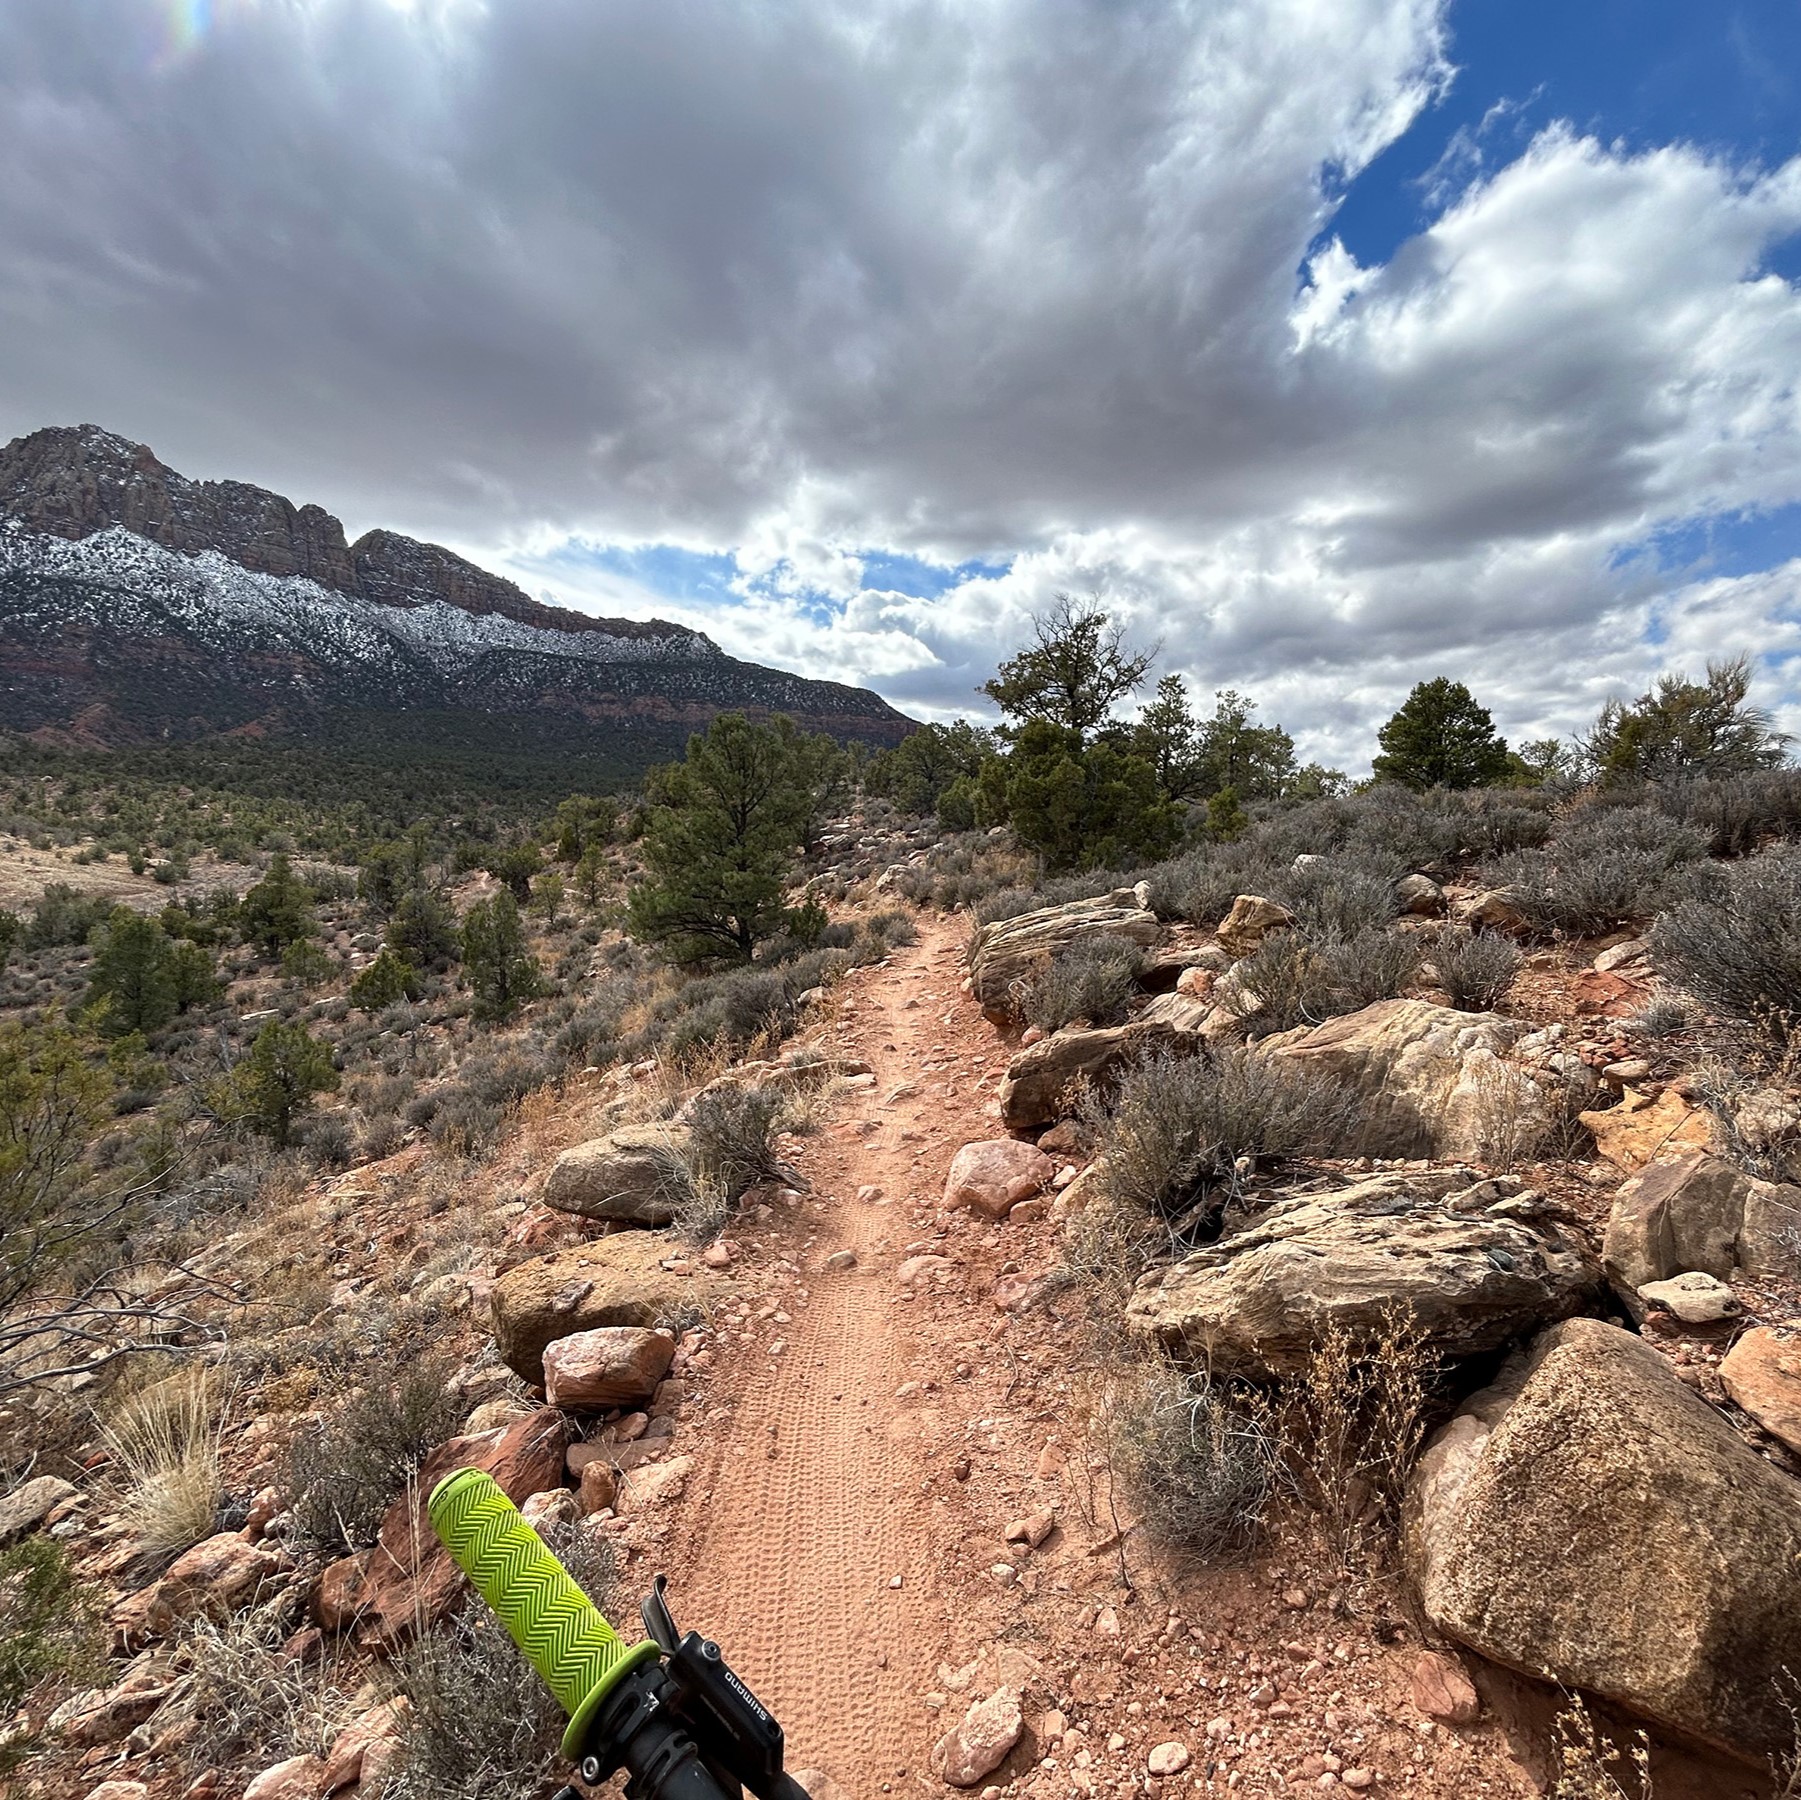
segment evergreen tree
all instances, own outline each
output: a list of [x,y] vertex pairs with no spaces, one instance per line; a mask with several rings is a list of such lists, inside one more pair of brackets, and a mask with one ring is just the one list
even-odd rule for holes
[[794,761],[792,740],[773,725],[754,725],[739,714],[726,713],[689,741],[684,762],[653,770],[647,784],[650,802],[640,849],[648,874],[628,895],[628,926],[639,939],[660,945],[674,960],[686,962],[718,958],[748,961],[758,943],[782,931],[788,918],[785,898],[813,800]]
[[365,966],[352,980],[348,995],[351,1005],[370,1013],[382,1011],[404,999],[416,999],[421,991],[417,969],[385,945],[372,962]]
[[1061,592],[1047,613],[1033,621],[1033,642],[1002,664],[998,672],[982,689],[1010,716],[1024,723],[1042,722],[1077,735],[1085,746],[1110,719],[1115,706],[1139,688],[1155,654],[1132,655],[1125,648],[1123,627],[1113,623],[1105,612]]
[[1372,762],[1377,779],[1396,781],[1417,791],[1435,787],[1463,789],[1505,782],[1511,769],[1506,742],[1495,733],[1490,713],[1476,702],[1466,685],[1441,677],[1415,685],[1406,702],[1379,731],[1380,754]]
[[896,746],[872,757],[863,777],[866,792],[892,800],[900,812],[928,817],[938,809],[942,796],[959,781],[974,781],[984,762],[997,752],[993,732],[959,719],[950,725],[927,724],[912,732]]
[[328,1048],[311,1037],[303,1025],[273,1020],[263,1026],[244,1062],[213,1089],[214,1103],[225,1117],[244,1123],[284,1148],[290,1141],[294,1120],[309,1110],[317,1093],[336,1091],[340,1081]]
[[487,900],[474,903],[465,916],[462,933],[463,969],[476,998],[477,1015],[491,1019],[505,1019],[521,1005],[546,991],[539,965],[527,949],[517,904],[510,889],[502,888]]
[[530,899],[533,880],[543,869],[543,858],[537,847],[529,843],[520,843],[488,852],[481,865],[495,879],[504,883],[518,904],[525,905]]
[[1199,792],[1211,795],[1230,788],[1237,800],[1278,799],[1287,790],[1296,772],[1293,740],[1282,727],[1251,724],[1256,702],[1228,688],[1217,693],[1214,715],[1199,728],[1197,751]]
[[447,896],[435,888],[419,887],[402,896],[390,917],[385,936],[386,946],[415,969],[444,969],[456,960],[461,946],[456,916]]
[[1187,689],[1180,676],[1172,673],[1159,679],[1153,700],[1146,706],[1133,733],[1134,749],[1152,763],[1160,790],[1170,800],[1192,799],[1203,792],[1204,770],[1201,751],[1201,727],[1190,706]]
[[223,989],[211,955],[198,942],[181,941],[170,944],[168,960],[168,972],[174,991],[177,1012],[184,1012],[193,1006],[210,1004],[219,998]]
[[169,941],[157,923],[125,906],[116,907],[99,937],[90,975],[89,999],[103,1004],[99,1017],[99,1029],[109,1036],[157,1031],[174,1017],[179,1007]]
[[1629,703],[1611,699],[1580,748],[1596,776],[1607,783],[1633,779],[1663,781],[1688,777],[1737,775],[1780,765],[1790,738],[1774,729],[1769,712],[1748,702],[1753,667],[1747,657],[1707,665],[1706,681],[1697,683],[1680,674],[1663,674],[1651,690]]
[[1180,832],[1180,810],[1160,794],[1152,762],[1106,740],[1084,747],[1077,733],[1037,719],[1022,726],[1007,764],[1006,813],[1019,843],[1040,855],[1050,871],[1116,866],[1159,857],[1171,848]]
[[238,908],[239,926],[246,939],[259,945],[267,957],[276,958],[291,944],[311,935],[315,929],[311,892],[294,874],[287,854],[279,852],[272,858],[265,877],[246,891]]

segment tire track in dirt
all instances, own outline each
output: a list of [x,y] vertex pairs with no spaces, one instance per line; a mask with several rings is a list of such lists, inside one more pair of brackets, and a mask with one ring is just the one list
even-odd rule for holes
[[[797,1160],[826,1206],[802,1271],[808,1302],[792,1307],[779,1356],[759,1346],[738,1384],[738,1404],[702,1516],[689,1520],[689,1555],[677,1568],[685,1606],[785,1726],[791,1767],[824,1767],[854,1796],[910,1785],[927,1753],[918,1703],[944,1639],[944,1604],[933,1592],[941,1557],[898,1391],[913,1374],[891,1270],[912,1228],[911,1194],[929,1208],[959,1143],[916,1088],[921,1065],[959,992],[959,934],[949,921],[932,921],[918,942],[850,986],[834,1048],[870,1063],[875,1086],[855,1095]],[[843,1249],[856,1253],[855,1268],[826,1269],[825,1260]],[[876,1203],[854,1197],[867,1185],[883,1190]]]

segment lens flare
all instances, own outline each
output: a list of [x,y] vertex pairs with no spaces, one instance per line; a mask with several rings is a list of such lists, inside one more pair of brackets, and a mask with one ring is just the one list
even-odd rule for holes
[[177,54],[195,49],[204,41],[211,29],[213,21],[213,0],[167,0],[169,23],[169,48]]

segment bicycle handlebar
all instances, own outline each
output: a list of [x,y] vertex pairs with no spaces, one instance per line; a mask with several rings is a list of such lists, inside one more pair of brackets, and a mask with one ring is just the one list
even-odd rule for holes
[[609,1692],[627,1673],[660,1656],[655,1642],[626,1645],[488,1473],[464,1468],[443,1479],[433,1490],[426,1505],[430,1523],[455,1563],[462,1569],[571,1718],[563,1743],[565,1755],[579,1756],[588,1724]]

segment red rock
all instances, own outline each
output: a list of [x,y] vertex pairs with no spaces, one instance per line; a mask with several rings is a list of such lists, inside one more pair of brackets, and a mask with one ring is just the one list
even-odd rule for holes
[[426,1514],[426,1501],[435,1484],[456,1469],[471,1467],[485,1470],[517,1505],[533,1493],[561,1484],[566,1428],[562,1412],[545,1406],[509,1428],[450,1440],[429,1455],[411,1491],[396,1501],[387,1514],[368,1570],[368,1612],[359,1630],[359,1641],[377,1647],[393,1647],[453,1609],[465,1591],[463,1578],[433,1533]]
[[401,1695],[365,1713],[344,1728],[333,1743],[322,1774],[319,1792],[325,1796],[359,1783],[374,1785],[371,1778],[378,1772],[371,1765],[388,1763],[401,1745],[404,1718],[410,1703]]
[[1018,1689],[1001,1688],[984,1700],[971,1705],[962,1721],[939,1742],[933,1761],[940,1763],[943,1779],[952,1786],[972,1788],[1000,1765],[1016,1745],[1024,1729]]
[[1411,1682],[1411,1697],[1415,1708],[1427,1718],[1454,1725],[1468,1725],[1480,1717],[1481,1704],[1475,1689],[1462,1665],[1452,1657],[1426,1650],[1415,1662]]
[[326,1764],[317,1756],[303,1755],[290,1758],[264,1770],[249,1783],[244,1792],[244,1800],[317,1800],[321,1793]]
[[596,1513],[614,1506],[617,1496],[617,1479],[611,1465],[603,1460],[595,1460],[586,1464],[581,1473],[579,1496],[580,1511],[585,1515]]
[[675,1351],[671,1333],[630,1326],[612,1326],[583,1331],[553,1341],[544,1349],[543,1358],[547,1396],[552,1406],[595,1411],[647,1402],[668,1371]]
[[948,1207],[967,1207],[995,1220],[1004,1216],[1015,1203],[1032,1197],[1047,1187],[1055,1173],[1055,1163],[1034,1145],[1010,1138],[967,1144],[955,1156],[945,1185],[944,1204]]
[[1741,1337],[1720,1366],[1720,1377],[1730,1398],[1768,1433],[1801,1454],[1801,1320],[1792,1320],[1783,1325],[1759,1327]]
[[368,1573],[375,1551],[364,1551],[340,1558],[325,1567],[310,1598],[310,1611],[321,1627],[334,1632],[348,1629],[358,1621],[369,1604]]

